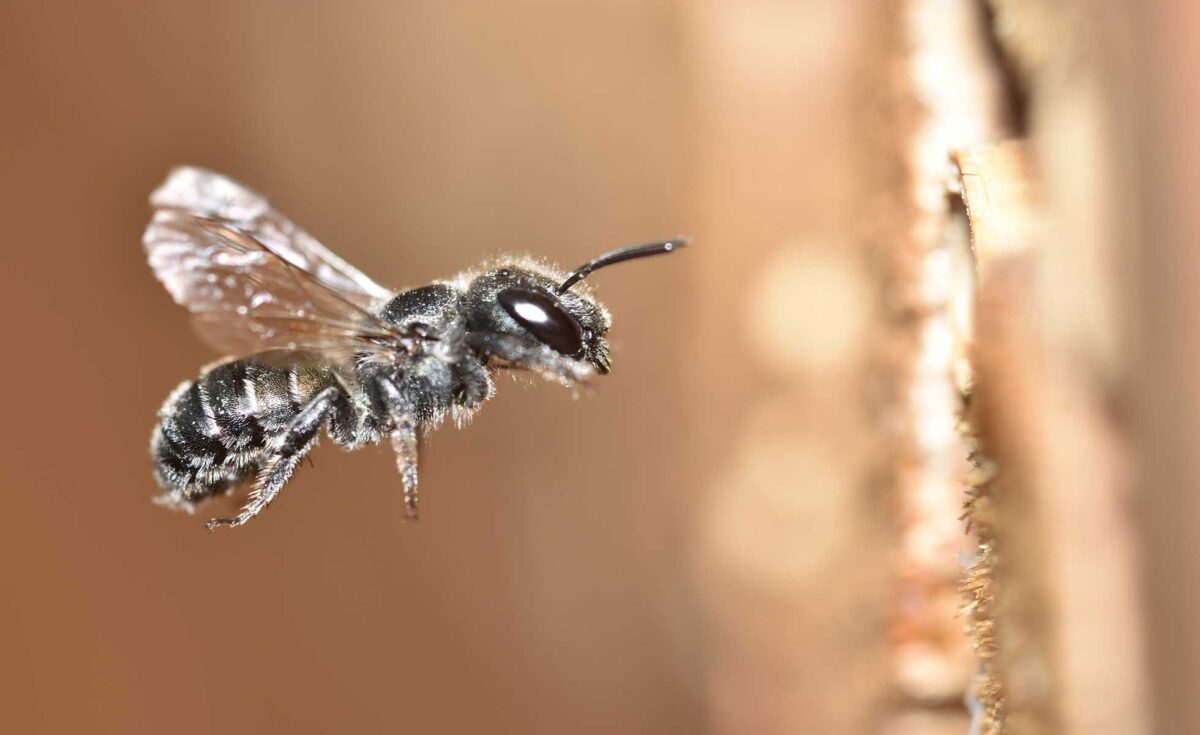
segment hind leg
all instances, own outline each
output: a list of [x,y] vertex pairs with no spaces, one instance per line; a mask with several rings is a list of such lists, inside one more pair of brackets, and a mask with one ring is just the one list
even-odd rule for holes
[[339,396],[338,388],[330,387],[323,390],[311,399],[290,423],[278,448],[267,461],[258,475],[250,499],[237,516],[230,518],[214,518],[208,521],[207,526],[210,530],[220,526],[242,526],[269,505],[292,476],[296,468],[312,448],[322,426],[336,409]]
[[179,489],[170,489],[151,499],[155,505],[174,511],[193,515],[198,505],[212,498],[228,495],[239,485],[246,476],[250,468],[239,472],[231,473],[230,478],[207,483],[195,483]]

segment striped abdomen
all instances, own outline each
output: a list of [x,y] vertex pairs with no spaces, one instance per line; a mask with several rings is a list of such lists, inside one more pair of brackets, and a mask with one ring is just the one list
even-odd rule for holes
[[[341,385],[334,370],[312,356],[296,353],[276,356],[269,355],[218,364],[204,371],[197,380],[183,383],[170,396],[160,411],[160,420],[152,435],[151,449],[156,465],[156,478],[171,502],[193,502],[221,493],[258,470],[291,420],[316,393],[332,385]],[[337,436],[353,430],[353,418],[348,398],[333,419]]]

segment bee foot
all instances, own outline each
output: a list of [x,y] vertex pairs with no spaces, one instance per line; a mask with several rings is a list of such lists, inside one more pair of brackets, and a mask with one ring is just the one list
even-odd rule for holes
[[242,525],[243,521],[239,518],[212,518],[206,522],[206,528],[210,531],[222,526],[236,527]]

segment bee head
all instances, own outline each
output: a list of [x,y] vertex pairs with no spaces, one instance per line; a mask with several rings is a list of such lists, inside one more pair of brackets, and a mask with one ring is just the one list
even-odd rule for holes
[[601,255],[568,274],[533,261],[522,261],[498,265],[473,278],[467,287],[468,329],[473,332],[514,335],[540,344],[567,358],[584,362],[603,374],[610,371],[610,355],[606,336],[611,324],[611,316],[593,297],[590,289],[585,285],[576,286],[595,270],[623,261],[671,252],[686,245],[686,238],[620,248]]
[[586,363],[602,374],[610,370],[609,350],[606,335],[611,325],[611,315],[586,291],[558,294],[558,287],[562,280],[549,268],[531,261],[498,266],[486,271],[473,279],[467,291],[468,309],[468,329],[473,332],[516,336],[544,346],[565,357]]

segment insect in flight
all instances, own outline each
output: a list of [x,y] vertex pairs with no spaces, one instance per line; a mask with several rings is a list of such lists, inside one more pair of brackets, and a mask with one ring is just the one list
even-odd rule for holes
[[221,352],[237,356],[204,368],[198,379],[180,384],[163,405],[150,443],[162,505],[191,512],[196,504],[254,478],[248,501],[235,517],[208,520],[208,527],[243,525],[275,499],[324,430],[335,443],[349,450],[390,439],[403,485],[406,517],[416,518],[418,508],[418,438],[450,416],[460,426],[494,393],[493,374],[500,369],[527,370],[564,385],[575,385],[611,368],[606,336],[612,319],[582,280],[595,270],[627,260],[672,252],[686,244],[684,237],[606,252],[569,274],[527,256],[498,259],[444,281],[396,293],[381,287],[275,211],[262,196],[221,175],[198,168],[179,168],[150,196],[154,213],[143,239],[149,263],[176,302],[188,308],[201,338]]

